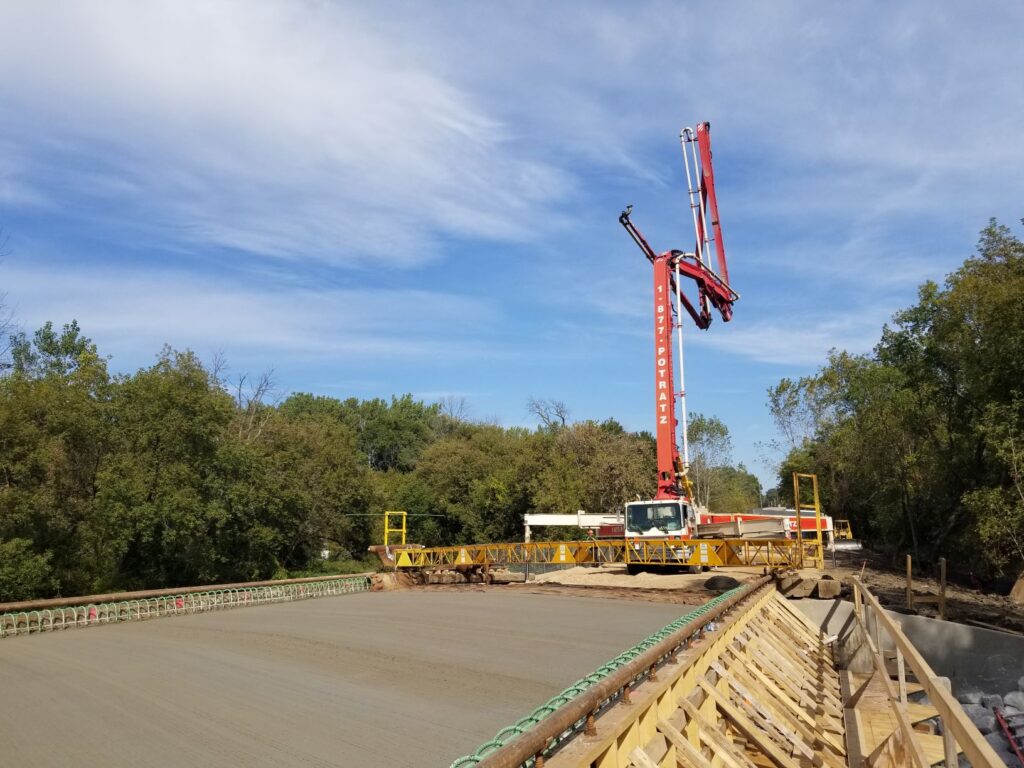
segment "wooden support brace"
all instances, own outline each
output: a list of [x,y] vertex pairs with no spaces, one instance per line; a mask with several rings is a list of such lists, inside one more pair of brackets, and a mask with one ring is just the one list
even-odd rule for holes
[[647,754],[642,748],[638,747],[631,752],[629,756],[633,764],[637,768],[660,768]]
[[799,763],[783,753],[767,736],[764,732],[755,725],[729,701],[725,699],[703,675],[697,682],[713,700],[720,711],[739,731],[746,738],[757,746],[772,762],[778,768],[798,768]]
[[677,763],[688,768],[713,768],[712,763],[691,744],[681,732],[676,729],[666,720],[660,720],[657,726],[658,731],[664,735],[675,747],[677,752]]
[[[730,671],[715,662],[710,667],[721,676],[739,696],[757,707],[756,711],[769,727],[781,735],[785,742],[790,743],[809,760],[814,764],[827,764],[839,767],[846,764],[836,758],[846,750],[837,750],[834,742],[827,740],[823,731],[819,731],[816,723],[807,724],[791,709],[787,706],[788,698],[780,699],[775,697],[771,689],[759,698],[738,678],[743,677],[742,666]],[[812,749],[812,745],[821,751],[817,753]],[[821,760],[816,760],[816,754],[821,754]],[[758,721],[759,717],[754,715],[753,720]]]
[[680,702],[688,717],[697,724],[699,733],[703,741],[711,746],[715,753],[717,758],[721,759],[729,768],[750,768],[754,765],[746,756],[740,753],[724,734],[716,726],[706,719],[688,699],[684,698]]

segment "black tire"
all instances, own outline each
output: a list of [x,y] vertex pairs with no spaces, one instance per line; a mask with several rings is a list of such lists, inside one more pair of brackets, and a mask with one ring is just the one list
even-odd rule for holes
[[740,582],[736,579],[730,576],[722,574],[718,574],[707,579],[704,583],[704,588],[710,591],[721,593],[740,586]]

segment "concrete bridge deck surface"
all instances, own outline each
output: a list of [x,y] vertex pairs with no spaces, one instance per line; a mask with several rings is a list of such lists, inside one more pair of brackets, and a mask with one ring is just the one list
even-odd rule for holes
[[24,768],[48,766],[103,766],[107,768],[328,768],[410,767],[445,766],[614,656],[689,610],[686,606],[596,598],[467,591],[463,592],[392,592],[359,594],[3,640],[0,644],[0,763]]

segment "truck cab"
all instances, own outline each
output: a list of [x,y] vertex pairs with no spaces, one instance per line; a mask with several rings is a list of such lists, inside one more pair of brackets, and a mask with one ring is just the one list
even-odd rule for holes
[[691,538],[695,527],[695,517],[691,506],[683,500],[675,499],[630,502],[625,505],[625,538],[655,538],[659,539],[674,538]]
[[694,552],[692,545],[687,541],[693,537],[696,527],[695,513],[691,505],[682,499],[657,499],[648,501],[629,502],[625,506],[625,527],[627,572],[633,574],[646,570],[657,570],[668,567],[675,568],[687,565]]

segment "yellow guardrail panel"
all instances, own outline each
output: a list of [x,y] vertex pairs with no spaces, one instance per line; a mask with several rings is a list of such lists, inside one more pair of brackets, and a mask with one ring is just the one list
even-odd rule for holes
[[801,561],[801,543],[795,540],[785,539],[622,539],[612,540],[559,541],[519,543],[469,544],[452,547],[409,549],[397,548],[397,568],[500,566],[531,563],[544,564],[582,564],[615,563],[651,565],[706,566],[766,566],[774,568],[797,568]]

